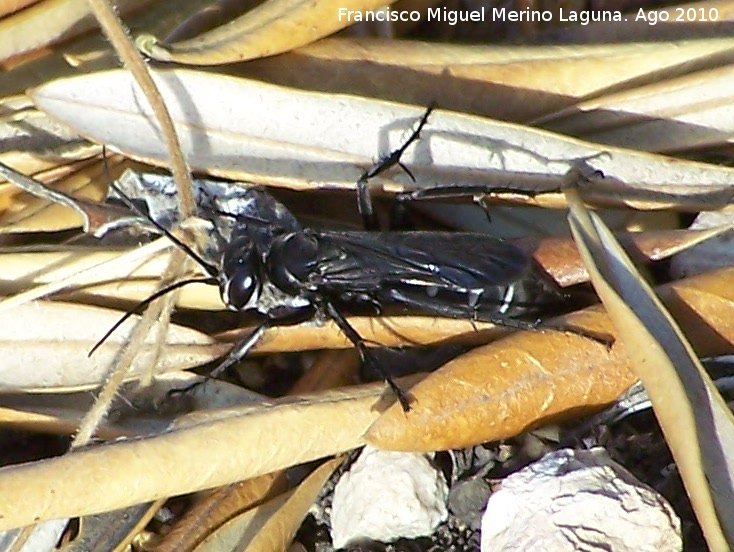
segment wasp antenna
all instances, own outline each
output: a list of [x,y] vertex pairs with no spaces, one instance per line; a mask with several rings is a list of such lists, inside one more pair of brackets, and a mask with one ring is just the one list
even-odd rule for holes
[[174,235],[167,229],[160,224],[149,215],[138,208],[133,202],[130,197],[125,194],[114,182],[110,182],[110,187],[123,199],[127,206],[145,218],[159,230],[171,241],[183,250],[191,258],[204,269],[205,272],[212,278],[216,278],[218,271],[214,265],[207,262],[190,247]]
[[157,291],[142,301],[139,302],[134,308],[127,312],[122,316],[117,321],[90,350],[87,357],[91,357],[102,344],[128,319],[135,314],[139,314],[146,307],[155,300],[167,294],[168,293],[191,283],[202,283],[217,284],[217,279],[211,278],[199,278],[183,280],[170,285]]

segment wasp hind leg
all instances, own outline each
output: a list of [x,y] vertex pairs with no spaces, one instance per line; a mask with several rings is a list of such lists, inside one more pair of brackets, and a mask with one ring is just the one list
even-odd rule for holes
[[362,217],[365,230],[373,231],[380,230],[379,222],[375,213],[368,181],[396,165],[400,167],[409,177],[415,183],[415,177],[408,167],[402,163],[401,157],[410,145],[419,139],[420,134],[435,106],[430,104],[422,115],[416,127],[402,145],[377,161],[373,166],[362,174],[357,183],[358,203],[359,212]]

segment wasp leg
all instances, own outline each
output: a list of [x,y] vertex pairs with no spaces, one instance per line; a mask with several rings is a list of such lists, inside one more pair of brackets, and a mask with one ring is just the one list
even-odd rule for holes
[[353,343],[358,350],[363,363],[382,377],[396,396],[404,412],[408,412],[411,409],[409,400],[406,394],[393,380],[391,376],[383,366],[376,362],[374,358],[370,352],[366,342],[340,312],[330,302],[326,302],[325,307],[328,314],[334,321],[347,338]]
[[362,174],[357,183],[358,201],[359,211],[363,219],[364,226],[366,230],[379,230],[379,224],[375,214],[368,182],[372,178],[397,165],[415,182],[415,178],[411,171],[401,161],[401,157],[410,145],[420,137],[420,133],[427,123],[429,117],[435,106],[431,104],[426,110],[420,119],[416,127],[405,142],[399,147],[380,159],[369,169]]
[[224,360],[218,365],[202,380],[182,388],[169,390],[167,394],[170,397],[174,395],[190,393],[194,389],[205,383],[222,375],[227,369],[241,361],[248,354],[261,338],[265,331],[272,325],[272,321],[267,321],[261,324],[243,339],[237,343],[235,345]]

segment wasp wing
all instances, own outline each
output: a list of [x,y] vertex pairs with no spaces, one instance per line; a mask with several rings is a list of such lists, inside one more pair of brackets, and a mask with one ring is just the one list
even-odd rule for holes
[[514,246],[482,234],[471,233],[423,232],[309,232],[312,247],[311,262],[301,265],[308,270],[299,275],[300,280],[318,290],[375,290],[407,285],[453,291],[460,293],[511,284],[528,273],[531,266],[530,258],[525,252]]

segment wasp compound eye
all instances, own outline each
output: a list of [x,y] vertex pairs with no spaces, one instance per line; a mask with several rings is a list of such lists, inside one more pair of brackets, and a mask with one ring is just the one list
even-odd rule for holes
[[225,253],[223,260],[222,272],[221,276],[222,280],[221,291],[223,302],[232,310],[244,310],[253,300],[257,302],[259,286],[259,279],[257,273],[257,264],[255,260],[256,253],[253,247],[241,251],[230,250],[232,255]]

